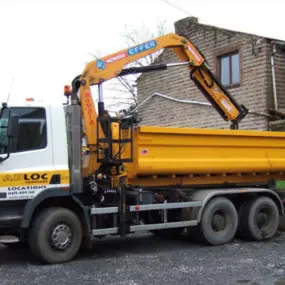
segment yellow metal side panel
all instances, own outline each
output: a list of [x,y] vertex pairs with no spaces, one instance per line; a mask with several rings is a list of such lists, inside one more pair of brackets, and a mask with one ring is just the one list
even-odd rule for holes
[[159,127],[140,127],[135,130],[134,141],[135,158],[134,163],[127,165],[130,178],[140,175],[177,175],[217,173],[233,173],[264,172],[277,172],[285,170],[285,133],[275,132],[225,130],[191,129]]
[[161,186],[167,186],[188,185],[186,186],[195,185],[222,185],[226,183],[233,183],[237,184],[242,183],[268,183],[270,179],[281,180],[285,180],[285,175],[280,173],[260,173],[252,175],[254,174],[242,175],[238,174],[222,175],[224,174],[216,175],[201,175],[196,177],[194,176],[187,176],[187,175],[179,177],[174,176],[151,177],[153,176],[147,177],[138,177],[140,178],[134,177],[129,179],[128,181],[130,185],[150,186],[156,187]]

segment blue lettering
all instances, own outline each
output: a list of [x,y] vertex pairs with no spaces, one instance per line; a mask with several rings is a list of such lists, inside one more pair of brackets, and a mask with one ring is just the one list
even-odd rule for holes
[[156,47],[157,44],[155,40],[153,40],[149,42],[150,46],[152,47]]
[[127,51],[128,55],[134,55],[134,53],[133,48],[131,48]]
[[148,42],[132,48],[128,49],[127,52],[128,55],[134,55],[156,47],[157,46],[157,42],[154,40],[152,40]]

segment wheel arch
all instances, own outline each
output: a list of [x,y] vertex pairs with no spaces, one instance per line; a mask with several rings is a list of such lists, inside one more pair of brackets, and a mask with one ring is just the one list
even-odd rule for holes
[[81,221],[84,238],[91,237],[91,228],[88,211],[89,211],[89,207],[84,206],[82,202],[76,197],[70,194],[70,192],[59,188],[49,189],[41,193],[32,200],[29,201],[25,207],[23,216],[21,224],[21,238],[25,238],[29,230],[30,225],[34,219],[40,211],[46,208],[53,207],[63,207],[71,210],[76,213],[80,220]]

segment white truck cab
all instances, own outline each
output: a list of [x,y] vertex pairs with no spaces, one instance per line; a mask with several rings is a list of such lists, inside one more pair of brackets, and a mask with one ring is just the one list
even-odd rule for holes
[[[51,187],[49,179],[51,175],[57,172],[68,172],[68,157],[66,123],[65,113],[63,105],[55,104],[51,105],[40,102],[24,102],[21,104],[12,102],[8,104],[8,108],[4,109],[0,121],[0,157],[4,160],[0,162],[0,201],[7,200],[22,200],[31,199],[47,188]],[[7,134],[8,118],[9,111],[13,115],[17,115],[19,120],[19,125],[16,137],[9,152],[9,157],[6,159],[8,148],[8,138]],[[64,186],[70,186],[67,180]],[[52,183],[52,188],[56,185]]]

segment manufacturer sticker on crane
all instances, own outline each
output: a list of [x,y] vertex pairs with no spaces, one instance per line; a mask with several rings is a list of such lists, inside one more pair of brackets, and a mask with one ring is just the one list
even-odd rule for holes
[[131,56],[135,55],[142,52],[155,48],[157,45],[157,41],[153,40],[152,40],[150,41],[149,41],[140,45],[133,47],[127,50],[127,54]]
[[141,151],[141,155],[148,155],[148,149],[142,149]]
[[188,49],[199,63],[203,60],[202,59],[198,53],[194,50],[192,46],[188,45]]
[[223,105],[227,110],[229,112],[233,111],[232,110],[232,107],[230,105],[227,101],[228,100],[224,99],[221,101]]
[[96,63],[96,65],[99,69],[104,70],[105,68],[106,63],[105,62],[101,60],[97,60]]
[[125,52],[123,52],[123,53],[115,55],[111,57],[106,59],[105,62],[108,63],[112,63],[127,57],[127,53]]

